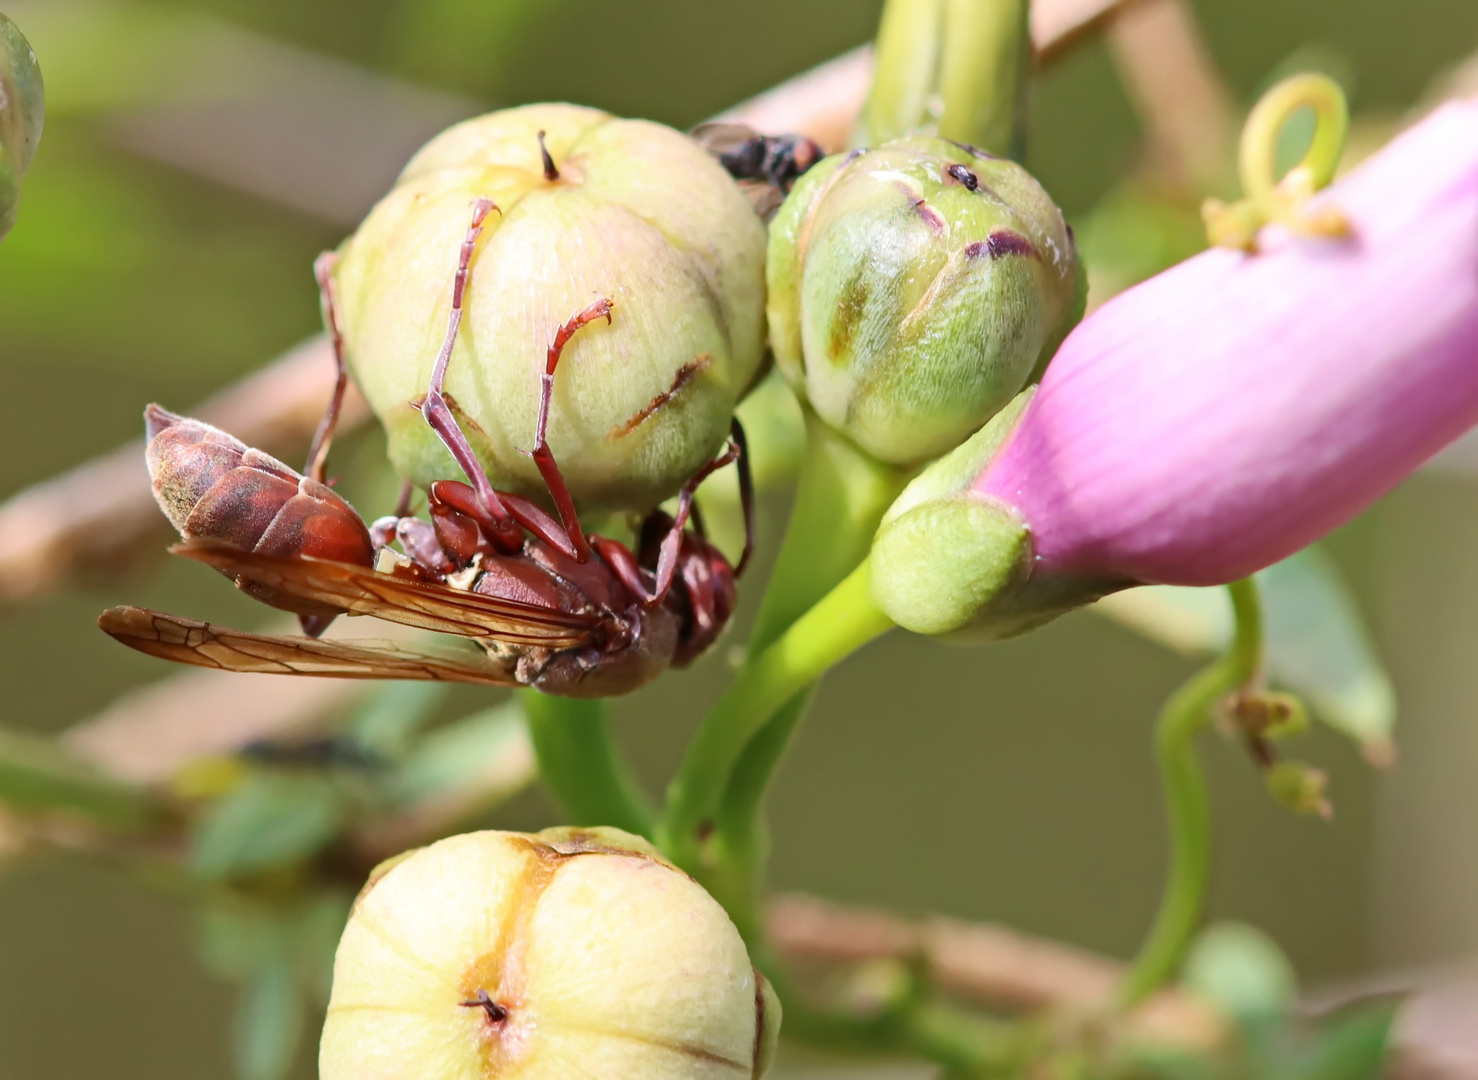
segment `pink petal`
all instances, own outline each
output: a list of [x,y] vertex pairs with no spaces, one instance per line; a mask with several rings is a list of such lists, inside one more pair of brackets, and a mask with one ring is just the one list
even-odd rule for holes
[[1033,531],[1038,570],[1196,585],[1228,582],[1270,565],[1345,522],[1478,421],[1478,99],[1445,106],[1401,136],[1323,196],[1351,218],[1355,236],[1345,241],[1308,240],[1274,227],[1264,230],[1260,254],[1207,251],[1117,297],[1091,316],[1065,341],[1014,435],[973,486],[1017,508]]

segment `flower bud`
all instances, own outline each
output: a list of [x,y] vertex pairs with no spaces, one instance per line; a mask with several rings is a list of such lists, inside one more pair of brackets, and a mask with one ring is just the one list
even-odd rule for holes
[[646,510],[673,494],[721,447],[736,403],[757,377],[763,355],[764,227],[725,170],[687,136],[652,122],[620,119],[590,108],[548,103],[498,112],[457,124],[423,148],[345,246],[335,272],[340,316],[353,375],[388,432],[390,458],[402,475],[420,485],[459,475],[457,467],[417,411],[447,327],[457,262],[476,198],[494,201],[475,251],[458,340],[450,359],[446,384],[448,401],[496,487],[540,500],[547,490],[533,461],[522,452],[533,446],[546,351],[560,325],[602,297],[613,302],[612,318],[580,329],[564,351],[555,376],[547,439],[576,502],[597,511]]
[[[1478,102],[1451,102],[1430,114],[1317,198],[1341,209],[1356,240],[1309,240],[1272,226],[1260,235],[1258,255],[1211,249],[1129,290],[1095,311],[1064,343],[1042,380],[967,441],[920,474],[889,512],[874,541],[869,575],[873,597],[888,615],[905,627],[1005,637],[1133,584],[1215,585],[1238,580],[1286,558],[1362,510],[1478,421],[1478,154]],[[964,508],[935,532],[922,526],[925,502]],[[966,532],[962,515],[984,516],[991,526]]]
[[642,839],[614,829],[549,829],[534,835],[490,831],[451,837],[378,869],[355,903],[336,956],[333,987],[320,1050],[321,1080],[455,1080],[512,1076],[527,1080],[598,1076],[606,1080],[670,1080],[764,1075],[778,1034],[781,1010],[770,987],[752,967],[740,936],[718,903]]
[[0,12],[0,237],[4,236],[14,223],[18,209],[21,176],[28,170],[42,131],[44,106],[44,88],[40,69],[33,50],[16,25]]
[[772,225],[767,262],[769,329],[777,364],[794,389],[824,419],[881,461],[913,465],[948,451],[980,427],[1040,371],[1082,311],[1086,287],[1072,236],[1051,198],[1021,166],[938,138],[911,135],[866,152],[830,157],[803,176]]

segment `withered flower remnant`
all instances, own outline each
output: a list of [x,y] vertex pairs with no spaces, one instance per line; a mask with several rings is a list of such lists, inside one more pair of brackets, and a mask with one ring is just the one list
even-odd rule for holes
[[778,1000],[749,958],[738,932],[718,903],[645,841],[617,829],[548,829],[535,835],[487,831],[454,837],[397,858],[375,872],[354,906],[337,952],[331,998],[320,1048],[322,1080],[454,1080],[507,1077],[536,1080],[598,1075],[606,1080],[749,1080],[763,1075],[773,1054],[781,1017]]
[[772,225],[767,264],[769,329],[777,363],[792,387],[821,417],[879,460],[895,464],[916,464],[954,448],[989,419],[1040,371],[1083,310],[1084,280],[1071,233],[1046,191],[1019,165],[943,139],[910,135],[868,151],[832,156],[803,175]]
[[390,457],[401,474],[420,486],[458,474],[450,457],[416,410],[447,327],[457,256],[474,202],[483,197],[493,202],[474,254],[465,310],[446,385],[447,399],[496,488],[543,500],[545,484],[527,452],[533,445],[542,376],[554,334],[570,317],[605,299],[611,306],[609,321],[594,323],[571,342],[556,372],[547,440],[581,509],[644,512],[672,495],[723,445],[735,404],[758,376],[763,355],[764,228],[731,177],[689,137],[660,125],[562,103],[505,110],[457,124],[424,147],[342,250],[334,277],[350,368],[388,434]]

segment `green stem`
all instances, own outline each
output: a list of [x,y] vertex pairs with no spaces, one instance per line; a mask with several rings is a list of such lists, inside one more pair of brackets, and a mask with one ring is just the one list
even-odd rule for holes
[[609,825],[649,838],[655,833],[656,811],[627,769],[610,738],[603,702],[552,697],[529,689],[520,693],[543,782],[575,825]]
[[856,145],[869,146],[916,131],[931,132],[999,154],[1019,157],[1022,139],[1026,82],[1031,56],[1028,22],[1029,0],[886,0],[876,44],[876,64],[871,91],[858,125]]
[[[879,462],[806,410],[806,452],[790,523],[750,637],[749,656],[754,659],[863,561],[882,516],[908,481],[909,471]],[[756,925],[753,916],[768,844],[761,811],[768,785],[812,697],[810,687],[787,700],[746,746],[732,769],[715,815],[714,864],[704,881],[742,929]]]
[[667,809],[662,832],[662,846],[678,863],[691,871],[697,866],[697,850],[703,825],[712,815],[741,750],[779,708],[835,664],[894,625],[872,600],[865,562],[743,669],[701,723],[668,790]]
[[748,643],[749,656],[756,657],[858,566],[866,556],[881,518],[906,484],[910,471],[881,463],[823,422],[808,407],[805,411],[806,450],[791,518]]
[[1168,700],[1157,721],[1157,757],[1164,787],[1171,846],[1170,866],[1162,898],[1152,929],[1120,986],[1117,997],[1124,1006],[1133,1006],[1164,985],[1175,973],[1201,919],[1210,863],[1210,819],[1206,785],[1194,747],[1194,737],[1208,723],[1213,707],[1224,696],[1246,685],[1257,675],[1262,655],[1262,621],[1256,586],[1249,578],[1228,585],[1235,619],[1234,637],[1227,654],[1182,685]]

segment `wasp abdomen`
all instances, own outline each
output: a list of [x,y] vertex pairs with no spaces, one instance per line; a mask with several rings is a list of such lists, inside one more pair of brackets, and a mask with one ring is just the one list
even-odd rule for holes
[[[205,423],[150,405],[144,413],[149,441],[146,456],[156,500],[183,538],[218,540],[250,551],[278,556],[302,555],[366,566],[373,565],[374,549],[368,530],[350,505],[325,485],[304,476],[274,458]],[[265,584],[238,579],[236,584],[250,595],[272,606],[302,614],[327,615],[338,611],[323,604],[288,596]]]

